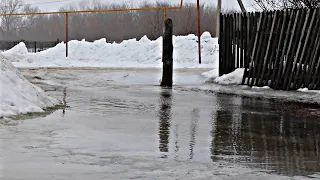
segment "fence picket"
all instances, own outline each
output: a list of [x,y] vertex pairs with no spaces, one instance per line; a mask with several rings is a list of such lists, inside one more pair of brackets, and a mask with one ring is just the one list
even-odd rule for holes
[[[267,48],[265,54],[264,52],[264,57],[263,61],[262,72],[258,83],[258,87],[259,85],[261,86],[264,79],[266,68],[268,67],[269,63],[267,62],[268,60],[269,55],[270,51],[271,42],[273,35],[274,30],[277,17],[278,11],[276,11],[272,19],[273,19],[272,22],[271,32],[270,32],[267,43]],[[269,22],[271,22],[270,20]]]
[[259,14],[259,17],[257,29],[255,33],[255,39],[253,47],[252,54],[250,57],[249,70],[248,81],[248,85],[251,85],[251,82],[255,81],[254,80],[254,72],[253,72],[255,68],[256,65],[253,63],[255,63],[254,61],[258,47],[259,32],[261,28],[262,24],[262,18],[263,18],[262,14],[258,13],[255,14]]
[[[293,82],[293,86],[296,88],[300,88],[298,84],[297,83],[299,78],[304,79],[301,76],[300,72],[301,72],[303,67],[307,68],[306,67],[307,63],[306,64],[306,59],[304,58],[306,49],[306,46],[308,46],[311,39],[309,38],[311,33],[313,23],[316,15],[316,11],[314,10],[309,10],[308,13],[311,13],[312,11],[311,21],[305,21],[305,25],[302,31],[302,33],[301,38],[302,36],[303,37],[304,32],[307,31],[306,37],[305,37],[303,42],[302,38],[300,40],[298,48],[302,48],[302,51],[300,55],[295,57],[295,62],[298,61],[298,62],[295,78]],[[295,73],[291,73],[289,77],[289,82],[291,82],[293,77],[294,77],[293,74]],[[287,90],[291,89],[290,88],[288,84]],[[306,26],[309,25],[309,27]],[[299,61],[298,59],[299,57]],[[309,19],[309,16],[308,17]]]

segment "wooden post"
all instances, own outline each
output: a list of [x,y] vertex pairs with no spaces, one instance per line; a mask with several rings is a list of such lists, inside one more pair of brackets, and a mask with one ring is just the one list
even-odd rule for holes
[[167,18],[167,9],[164,9],[164,20],[168,19]]
[[69,40],[68,33],[69,35],[68,30],[68,23],[69,25],[68,20],[68,14],[67,12],[65,18],[66,16],[66,26],[65,24],[66,28],[66,35],[65,39],[66,43],[65,41],[66,45],[66,57],[68,57],[68,42]]
[[201,33],[200,20],[201,22],[200,17],[200,0],[197,0],[197,13],[198,29],[198,48],[199,60],[199,64],[201,64]]
[[34,52],[37,53],[37,49],[36,40],[34,43]]
[[173,24],[171,19],[166,19],[164,23],[165,23],[165,31],[163,37],[163,72],[161,86],[164,87],[172,87],[173,79],[172,81],[173,73],[173,43],[172,38],[173,28]]

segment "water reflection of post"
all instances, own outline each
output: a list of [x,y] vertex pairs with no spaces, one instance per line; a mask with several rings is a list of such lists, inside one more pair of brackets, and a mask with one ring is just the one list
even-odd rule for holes
[[171,124],[170,123],[172,115],[171,111],[172,105],[172,94],[171,90],[162,90],[159,101],[160,107],[158,115],[159,119],[159,148],[160,152],[168,152],[169,150],[169,144],[170,128]]
[[67,88],[65,87],[63,91],[63,105],[64,105],[62,113],[63,115],[62,116],[66,115],[65,114],[65,110],[67,105],[66,100],[67,92]]
[[190,145],[190,159],[193,159],[194,153],[194,147],[195,143],[196,131],[198,123],[199,117],[200,117],[199,113],[199,109],[194,109],[192,112],[192,117],[190,129],[190,138],[191,136],[189,147]]
[[175,127],[175,132],[174,130],[175,136],[175,154],[174,159],[177,159],[178,158],[179,144],[178,138],[180,137],[178,137],[179,135],[178,136],[179,127],[177,124]]
[[214,161],[218,160],[217,159],[216,155],[220,155],[225,153],[224,151],[224,147],[231,142],[232,138],[229,129],[231,129],[232,123],[232,119],[233,113],[232,109],[229,109],[228,104],[229,103],[225,97],[223,96],[218,95],[217,97],[216,95],[216,101],[214,105],[215,109],[212,113],[212,128],[211,132],[212,136],[211,149],[211,159]]

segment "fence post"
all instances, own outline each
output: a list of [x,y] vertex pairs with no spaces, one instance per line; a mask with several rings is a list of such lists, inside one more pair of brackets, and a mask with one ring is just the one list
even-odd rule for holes
[[68,48],[69,34],[69,26],[68,28],[69,24],[68,26],[69,22],[67,21],[69,21],[68,17],[68,13],[66,13],[65,16],[65,24],[66,32],[65,39],[66,43],[65,41],[66,45],[66,57],[68,57]]
[[34,51],[36,54],[37,50],[37,45],[35,44],[37,44],[35,40],[34,45]]
[[201,16],[200,11],[200,0],[197,0],[197,25],[198,31],[197,29],[198,33],[198,52],[199,60],[199,64],[201,64],[201,19],[200,14]]
[[173,24],[171,19],[166,19],[164,23],[165,23],[165,31],[163,37],[163,53],[162,51],[163,57],[163,72],[161,86],[164,87],[172,87],[172,82],[173,82],[172,78],[173,74],[173,44],[172,40]]

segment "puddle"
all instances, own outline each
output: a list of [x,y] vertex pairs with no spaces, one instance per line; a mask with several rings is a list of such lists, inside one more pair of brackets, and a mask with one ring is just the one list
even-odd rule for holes
[[[306,105],[299,103],[291,103],[277,102],[270,100],[249,98],[189,90],[187,88],[200,86],[203,80],[199,72],[180,71],[175,74],[178,87],[171,89],[163,89],[157,86],[158,72],[153,70],[133,71],[128,70],[124,72],[127,77],[123,79],[123,73],[112,70],[88,71],[82,70],[54,71],[44,72],[47,79],[58,84],[65,84],[55,91],[47,91],[50,95],[61,100],[68,108],[59,109],[42,117],[37,116],[31,121],[27,120],[17,124],[14,131],[3,131],[1,139],[8,150],[4,149],[6,167],[4,171],[7,177],[15,177],[24,171],[19,163],[26,162],[32,163],[35,169],[29,169],[29,179],[34,178],[33,173],[38,176],[52,174],[62,179],[69,179],[71,174],[82,179],[121,178],[153,179],[158,173],[162,179],[171,179],[175,178],[188,179],[196,178],[203,179],[232,179],[240,177],[244,179],[289,179],[293,177],[299,177],[306,178],[316,176],[320,170],[320,117],[317,106]],[[36,170],[42,167],[52,166],[51,170]],[[75,76],[72,81],[62,76]],[[22,151],[29,156],[22,156],[19,147]],[[46,145],[37,144],[41,142]]]

